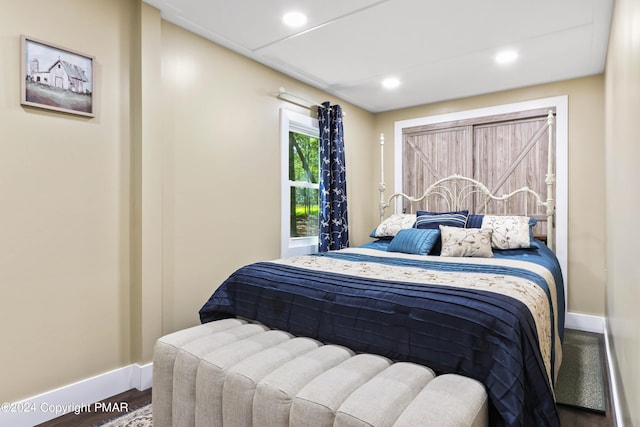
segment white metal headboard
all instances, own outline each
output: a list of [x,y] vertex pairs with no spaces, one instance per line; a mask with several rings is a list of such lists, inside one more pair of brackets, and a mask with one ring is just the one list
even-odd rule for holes
[[[481,202],[485,210],[490,201],[502,202],[504,214],[508,214],[509,200],[519,195],[532,195],[535,200],[535,209],[544,208],[544,216],[546,216],[546,235],[547,245],[554,251],[554,231],[555,223],[553,217],[555,212],[554,193],[555,175],[553,169],[553,135],[552,130],[554,115],[550,110],[547,121],[549,138],[547,171],[545,177],[545,182],[547,186],[547,197],[543,198],[540,194],[528,187],[523,187],[509,193],[501,195],[495,195],[482,183],[471,178],[455,174],[439,180],[428,187],[422,195],[416,197],[407,195],[403,193],[395,193],[386,200],[384,196],[385,186],[383,178],[379,184],[380,198],[380,222],[384,219],[385,210],[393,203],[398,206],[395,201],[404,199],[411,203],[426,202],[428,208],[430,199],[434,198],[444,201],[449,211],[458,211],[474,205],[469,199],[476,195],[480,196]],[[384,177],[384,162],[383,158],[384,138],[382,134],[380,139],[381,149],[381,176]],[[524,197],[524,215],[529,215],[528,197]]]

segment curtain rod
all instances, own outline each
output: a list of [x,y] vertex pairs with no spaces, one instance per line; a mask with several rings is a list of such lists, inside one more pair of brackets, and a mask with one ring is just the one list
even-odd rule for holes
[[[318,102],[311,100],[299,95],[287,91],[284,87],[280,87],[278,91],[274,93],[278,98],[288,102],[290,102],[308,109],[311,109],[311,107],[316,106],[324,108],[322,104]],[[343,109],[342,115],[346,117],[346,113]]]
[[[280,87],[276,93],[277,97],[286,101],[291,102],[309,109],[313,106],[322,106],[322,104],[317,102],[295,94],[288,91],[283,87]],[[304,102],[302,103],[298,101]]]

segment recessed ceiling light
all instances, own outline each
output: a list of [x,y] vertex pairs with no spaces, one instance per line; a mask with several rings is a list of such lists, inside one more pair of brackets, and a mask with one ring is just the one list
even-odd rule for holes
[[396,88],[400,85],[400,81],[396,78],[394,77],[390,77],[385,79],[384,79],[382,83],[383,87],[387,89],[392,89]]
[[282,19],[285,24],[290,27],[295,27],[293,28],[304,26],[307,22],[307,16],[300,12],[289,12],[284,15]]
[[504,50],[495,55],[495,59],[496,63],[501,64],[506,64],[514,62],[518,57],[518,52],[514,50]]

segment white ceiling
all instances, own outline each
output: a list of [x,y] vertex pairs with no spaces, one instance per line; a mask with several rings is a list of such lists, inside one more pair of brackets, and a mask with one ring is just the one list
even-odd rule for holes
[[[378,112],[434,102],[602,73],[604,69],[613,4],[613,0],[325,0],[143,0],[161,10],[162,18],[248,57],[372,112]],[[301,11],[309,17],[303,28],[291,29],[282,24],[282,16],[288,11]],[[506,48],[516,49],[520,55],[516,63],[500,66],[494,62],[495,53]],[[380,83],[388,76],[398,77],[402,84],[394,90],[384,89]]]

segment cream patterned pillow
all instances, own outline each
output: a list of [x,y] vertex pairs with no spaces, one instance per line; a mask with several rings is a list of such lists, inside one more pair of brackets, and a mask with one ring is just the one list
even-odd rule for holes
[[379,238],[384,237],[393,237],[402,229],[412,228],[416,220],[416,214],[393,214],[387,218],[371,233],[371,237]]
[[487,228],[492,230],[492,247],[495,249],[507,250],[507,249],[530,248],[530,240],[529,217],[523,216],[501,216],[485,215],[482,222],[482,228]]
[[492,231],[488,229],[466,228],[450,227],[440,225],[442,244],[442,248],[440,256],[449,257],[484,257],[488,258],[493,257],[491,245],[491,239]]

